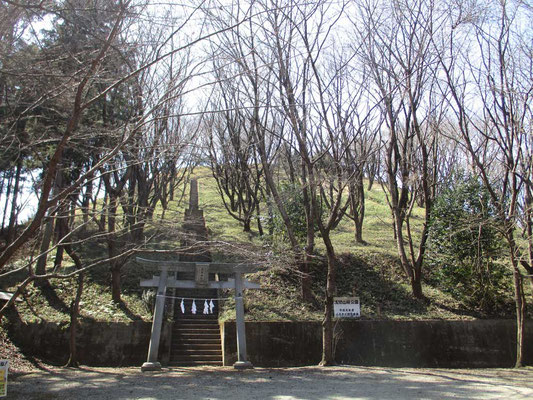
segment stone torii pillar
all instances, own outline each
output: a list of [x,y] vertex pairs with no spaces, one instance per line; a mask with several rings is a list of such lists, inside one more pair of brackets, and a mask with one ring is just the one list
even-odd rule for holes
[[[242,278],[243,273],[257,272],[260,268],[256,265],[242,264],[172,261],[161,261],[137,258],[137,262],[147,265],[157,264],[161,272],[160,276],[153,276],[152,279],[141,281],[141,287],[158,287],[147,362],[141,367],[141,371],[160,370],[162,365],[158,362],[159,345],[164,311],[166,288],[202,288],[225,289],[235,289],[235,294],[237,345],[237,361],[234,365],[234,369],[249,369],[254,367],[247,359],[243,296],[243,289],[259,289],[259,285]],[[171,272],[193,272],[196,280],[178,280],[167,275]],[[235,279],[228,279],[228,281],[209,281],[208,275],[213,272],[233,275]]]
[[234,369],[249,369],[253,368],[251,362],[247,360],[246,341],[244,313],[243,291],[244,287],[241,273],[235,273],[235,296],[236,318],[237,347],[237,361],[234,365]]
[[158,360],[159,346],[164,312],[165,298],[167,286],[168,274],[168,268],[163,266],[158,281],[153,320],[149,347],[147,361],[142,365],[141,370],[146,371],[161,370],[161,365]]

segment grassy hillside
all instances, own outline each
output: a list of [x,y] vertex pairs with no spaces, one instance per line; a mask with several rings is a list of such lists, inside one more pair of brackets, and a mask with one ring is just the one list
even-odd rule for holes
[[[410,288],[400,269],[396,254],[396,246],[392,233],[392,222],[385,195],[380,186],[375,184],[366,196],[366,215],[363,235],[368,245],[355,244],[353,223],[347,219],[341,222],[333,235],[333,241],[339,259],[338,286],[338,295],[355,295],[361,298],[362,319],[422,319],[441,318],[452,319],[490,316],[511,317],[513,312],[512,291],[508,292],[502,305],[492,312],[483,314],[469,308],[431,282],[424,283],[424,291],[430,302],[414,300],[410,294]],[[317,261],[312,272],[315,301],[311,304],[303,304],[299,297],[299,282],[291,266],[285,261],[272,262],[271,269],[253,275],[249,278],[262,284],[262,290],[248,291],[245,302],[246,318],[250,320],[318,320],[322,318],[326,268],[322,258],[323,248],[320,238],[317,238]],[[117,306],[112,302],[109,288],[110,280],[108,266],[104,265],[93,269],[88,273],[81,305],[81,318],[108,321],[150,320],[149,303],[139,285],[140,279],[149,279],[154,272],[138,264],[133,259],[123,268],[123,305]],[[226,259],[231,256],[231,244],[266,246],[256,232],[250,234],[243,232],[239,223],[227,214],[217,193],[215,183],[208,169],[199,168],[194,175],[199,181],[200,205],[204,212],[211,239],[228,244],[226,254],[214,252],[215,259]],[[40,289],[29,287],[17,308],[23,319],[65,322],[69,319],[68,308],[75,294],[76,281],[72,279],[51,281],[54,292],[42,294]],[[183,219],[183,212],[188,199],[185,192],[183,197],[174,201],[166,212],[165,225],[180,226]],[[159,249],[171,250],[179,246],[179,242],[170,234],[152,245]],[[221,315],[222,319],[234,318],[233,302],[229,291],[228,299]],[[88,252],[96,256],[105,252],[104,243],[94,244]],[[422,216],[422,209],[415,209],[415,221]],[[416,222],[413,229],[420,229]],[[163,254],[158,257],[172,258]],[[156,217],[162,211],[157,209]]]

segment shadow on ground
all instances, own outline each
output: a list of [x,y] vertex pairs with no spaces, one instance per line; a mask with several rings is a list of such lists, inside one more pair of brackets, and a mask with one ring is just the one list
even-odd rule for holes
[[238,371],[228,368],[197,368],[180,368],[152,373],[142,373],[137,369],[57,369],[13,377],[9,383],[8,389],[10,398],[45,399],[89,398],[124,399],[309,399],[413,399],[417,398],[438,399],[466,398],[471,399],[490,399],[503,398],[524,399],[533,397],[533,369],[515,370],[444,370],[347,367],[334,367],[326,368],[312,367],[281,369],[261,369]]

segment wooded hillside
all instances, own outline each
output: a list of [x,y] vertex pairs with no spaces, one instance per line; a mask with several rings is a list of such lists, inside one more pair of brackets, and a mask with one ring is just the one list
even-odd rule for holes
[[[182,4],[127,0],[11,0],[0,3],[0,207],[1,215],[0,284],[15,294],[0,311],[2,317],[15,305],[26,318],[68,319],[73,327],[79,318],[149,318],[150,298],[135,286],[145,273],[133,260],[140,253],[165,258],[208,250],[218,259],[260,262],[266,268],[257,277],[266,289],[249,297],[249,318],[323,318],[323,365],[332,364],[334,295],[360,295],[365,318],[455,318],[459,316],[515,316],[517,323],[517,366],[521,365],[526,304],[533,284],[532,159],[532,7],[526,2],[397,0],[309,1],[195,1]],[[179,249],[188,182],[193,175],[200,179],[201,202],[211,234],[210,240]]]

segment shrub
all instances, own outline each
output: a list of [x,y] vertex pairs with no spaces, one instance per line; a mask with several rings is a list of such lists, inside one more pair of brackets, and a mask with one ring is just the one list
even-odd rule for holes
[[[303,193],[299,185],[288,182],[280,183],[278,190],[292,225],[296,238],[301,244],[305,243],[307,232],[307,225]],[[288,239],[284,222],[279,211],[275,205],[273,200],[269,199],[271,204],[272,216],[270,222],[274,239],[284,241]],[[315,232],[319,231],[316,223],[314,227]]]
[[484,311],[492,310],[502,303],[502,294],[507,283],[505,266],[497,260],[502,256],[502,237],[495,218],[495,211],[487,191],[476,177],[457,173],[436,199],[433,207],[429,230],[429,236],[426,263],[430,277],[443,286],[443,289],[451,293],[467,305]]

